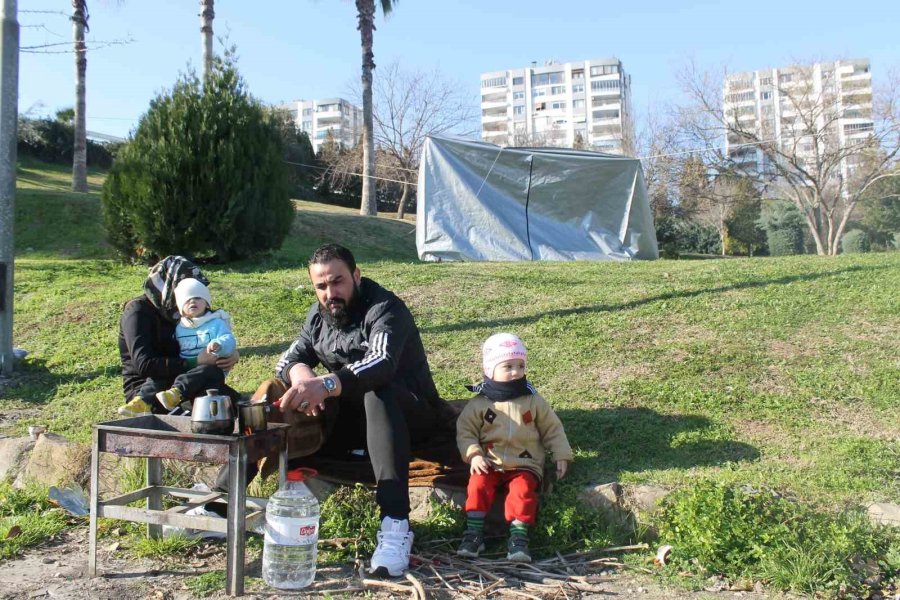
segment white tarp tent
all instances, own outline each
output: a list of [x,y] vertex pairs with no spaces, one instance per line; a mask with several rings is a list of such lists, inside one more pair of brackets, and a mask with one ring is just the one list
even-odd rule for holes
[[460,139],[432,136],[425,142],[418,175],[416,240],[419,258],[426,261],[539,260],[621,260],[658,258],[658,248],[640,162],[629,157],[557,148],[502,148],[492,144]]

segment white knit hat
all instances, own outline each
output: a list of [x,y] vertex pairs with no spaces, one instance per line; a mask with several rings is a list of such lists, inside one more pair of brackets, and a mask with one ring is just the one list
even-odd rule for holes
[[174,291],[177,309],[181,312],[184,305],[190,298],[199,298],[204,299],[211,308],[211,295],[208,287],[198,280],[191,278],[184,278],[176,286]]
[[527,362],[527,352],[524,344],[518,336],[508,333],[499,333],[491,336],[484,342],[482,350],[483,356],[483,367],[484,373],[487,377],[492,378],[495,367],[500,363],[509,360],[520,359]]

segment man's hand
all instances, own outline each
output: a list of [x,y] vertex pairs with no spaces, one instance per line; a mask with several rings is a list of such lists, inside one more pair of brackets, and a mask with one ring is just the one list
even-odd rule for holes
[[239,360],[239,353],[236,349],[232,354],[226,357],[217,358],[215,362],[216,366],[224,370],[231,370],[234,366]]
[[568,461],[564,460],[557,460],[556,463],[556,474],[557,480],[562,480],[565,476],[568,470]]
[[487,474],[491,471],[491,467],[487,460],[481,455],[475,455],[470,462],[470,474]]
[[293,410],[301,411],[310,416],[317,416],[324,408],[324,401],[327,397],[327,391],[320,377],[311,379],[301,379],[295,382],[278,401],[278,405],[283,413]]
[[198,354],[197,359],[197,365],[217,365],[217,358],[215,355],[211,354],[205,349]]

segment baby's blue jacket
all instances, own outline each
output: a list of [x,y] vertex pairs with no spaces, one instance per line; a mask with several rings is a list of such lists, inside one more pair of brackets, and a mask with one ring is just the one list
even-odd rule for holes
[[[175,334],[180,348],[180,356],[185,359],[197,357],[211,341],[217,341],[221,347],[217,353],[218,357],[225,357],[230,355],[235,351],[237,343],[231,329],[230,316],[223,310],[218,310],[214,312],[209,312],[193,320],[182,316],[177,325]],[[189,323],[194,325],[192,328]]]

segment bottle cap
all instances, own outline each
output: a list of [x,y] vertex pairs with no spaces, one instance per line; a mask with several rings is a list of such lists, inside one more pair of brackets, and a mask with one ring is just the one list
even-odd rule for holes
[[286,476],[286,480],[291,482],[304,481],[318,475],[318,473],[315,469],[302,467],[287,472]]

